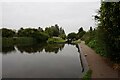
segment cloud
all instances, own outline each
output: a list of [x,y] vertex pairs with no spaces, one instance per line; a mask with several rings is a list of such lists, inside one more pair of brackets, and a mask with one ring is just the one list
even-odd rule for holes
[[15,29],[19,29],[21,27],[34,27],[36,28],[40,26],[40,27],[45,28],[47,26],[53,25],[57,23],[58,24],[64,28],[67,34],[68,33],[72,31],[76,31],[75,32],[81,27],[82,27],[86,30],[88,30],[90,26],[95,26],[94,21],[93,19],[92,21],[92,15],[96,13],[96,9],[99,9],[100,3],[101,2],[4,2],[2,5],[2,10],[3,16],[2,14],[3,20],[2,18],[3,23],[3,27],[11,28]]

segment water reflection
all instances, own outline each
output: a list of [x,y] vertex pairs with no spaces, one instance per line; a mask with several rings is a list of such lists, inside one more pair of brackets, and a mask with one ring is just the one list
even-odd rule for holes
[[61,51],[64,47],[65,44],[47,44],[47,46],[45,48],[45,52],[51,52],[58,53],[58,51]]
[[56,54],[63,49],[65,44],[50,44],[43,43],[39,44],[27,45],[19,45],[21,44],[17,45],[7,46],[2,46],[2,52],[3,54],[7,54],[11,52],[16,50],[15,47],[21,52],[21,53],[26,52],[30,54],[30,53],[43,52],[41,51],[45,50],[45,52],[50,52],[48,53],[52,52],[56,53]]
[[4,54],[7,54],[13,51],[15,51],[14,45],[10,46],[2,46],[2,51],[0,51]]
[[[75,78],[82,77],[82,70],[83,70],[80,57],[81,57],[79,53],[78,52],[79,50],[78,45],[64,44],[36,44],[32,45],[15,45],[11,47],[13,48],[7,48],[2,51],[4,51],[3,54],[10,54],[8,55],[3,55],[2,61],[3,59],[3,66],[2,64],[3,70],[3,78]],[[51,54],[43,54],[45,53],[53,53]],[[31,54],[33,55],[28,55]],[[23,54],[24,53],[26,54]]]

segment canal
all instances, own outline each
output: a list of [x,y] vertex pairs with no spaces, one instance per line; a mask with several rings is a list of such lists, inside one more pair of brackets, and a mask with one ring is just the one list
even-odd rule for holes
[[38,44],[34,45],[26,45],[28,46],[22,45],[16,45],[8,47],[2,47],[2,77],[5,78],[82,78],[83,76],[84,71],[84,67],[83,65],[84,61],[81,61],[81,56],[80,54],[78,45],[64,44]]

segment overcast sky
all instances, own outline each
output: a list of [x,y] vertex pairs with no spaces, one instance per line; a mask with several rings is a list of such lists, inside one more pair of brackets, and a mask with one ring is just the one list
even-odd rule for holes
[[95,12],[99,9],[100,5],[100,3],[99,1],[93,2],[3,2],[2,5],[2,26],[8,28],[13,29],[17,29],[17,30],[22,27],[24,28],[29,27],[35,28],[40,27],[44,28],[43,29],[52,25],[57,24],[65,29],[65,31],[67,34],[71,32],[77,32],[80,27],[82,27],[85,29],[83,30],[88,30],[90,26],[96,27],[95,26],[95,22],[92,16],[93,15],[97,13]]

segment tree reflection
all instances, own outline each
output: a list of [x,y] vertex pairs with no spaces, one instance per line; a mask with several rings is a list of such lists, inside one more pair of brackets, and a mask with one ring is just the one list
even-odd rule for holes
[[38,44],[26,45],[16,45],[17,49],[22,53],[25,52],[30,53],[34,53],[43,51],[45,44],[41,43],[43,44]]
[[64,47],[64,44],[47,44],[47,46],[45,48],[45,52],[53,52],[57,54],[59,51],[60,49],[61,51]]
[[3,47],[2,45],[2,52],[3,54],[7,54],[12,51],[13,51],[17,49],[17,50],[21,52],[21,53],[25,52],[31,54],[31,53],[42,52],[44,50],[46,52],[51,53],[49,52],[54,52],[56,54],[63,49],[65,44],[52,44],[43,43],[39,44],[35,44],[25,45],[21,44],[23,45],[19,44],[16,44],[15,47],[16,45],[16,49],[15,49],[14,45],[10,46],[8,47]]
[[2,54],[6,54],[11,52],[15,50],[14,45],[10,45],[12,46],[2,46],[2,52],[1,50]]
[[84,72],[84,69],[83,62],[80,50],[79,45],[76,45],[77,50],[78,49],[80,62],[82,68],[82,72]]

